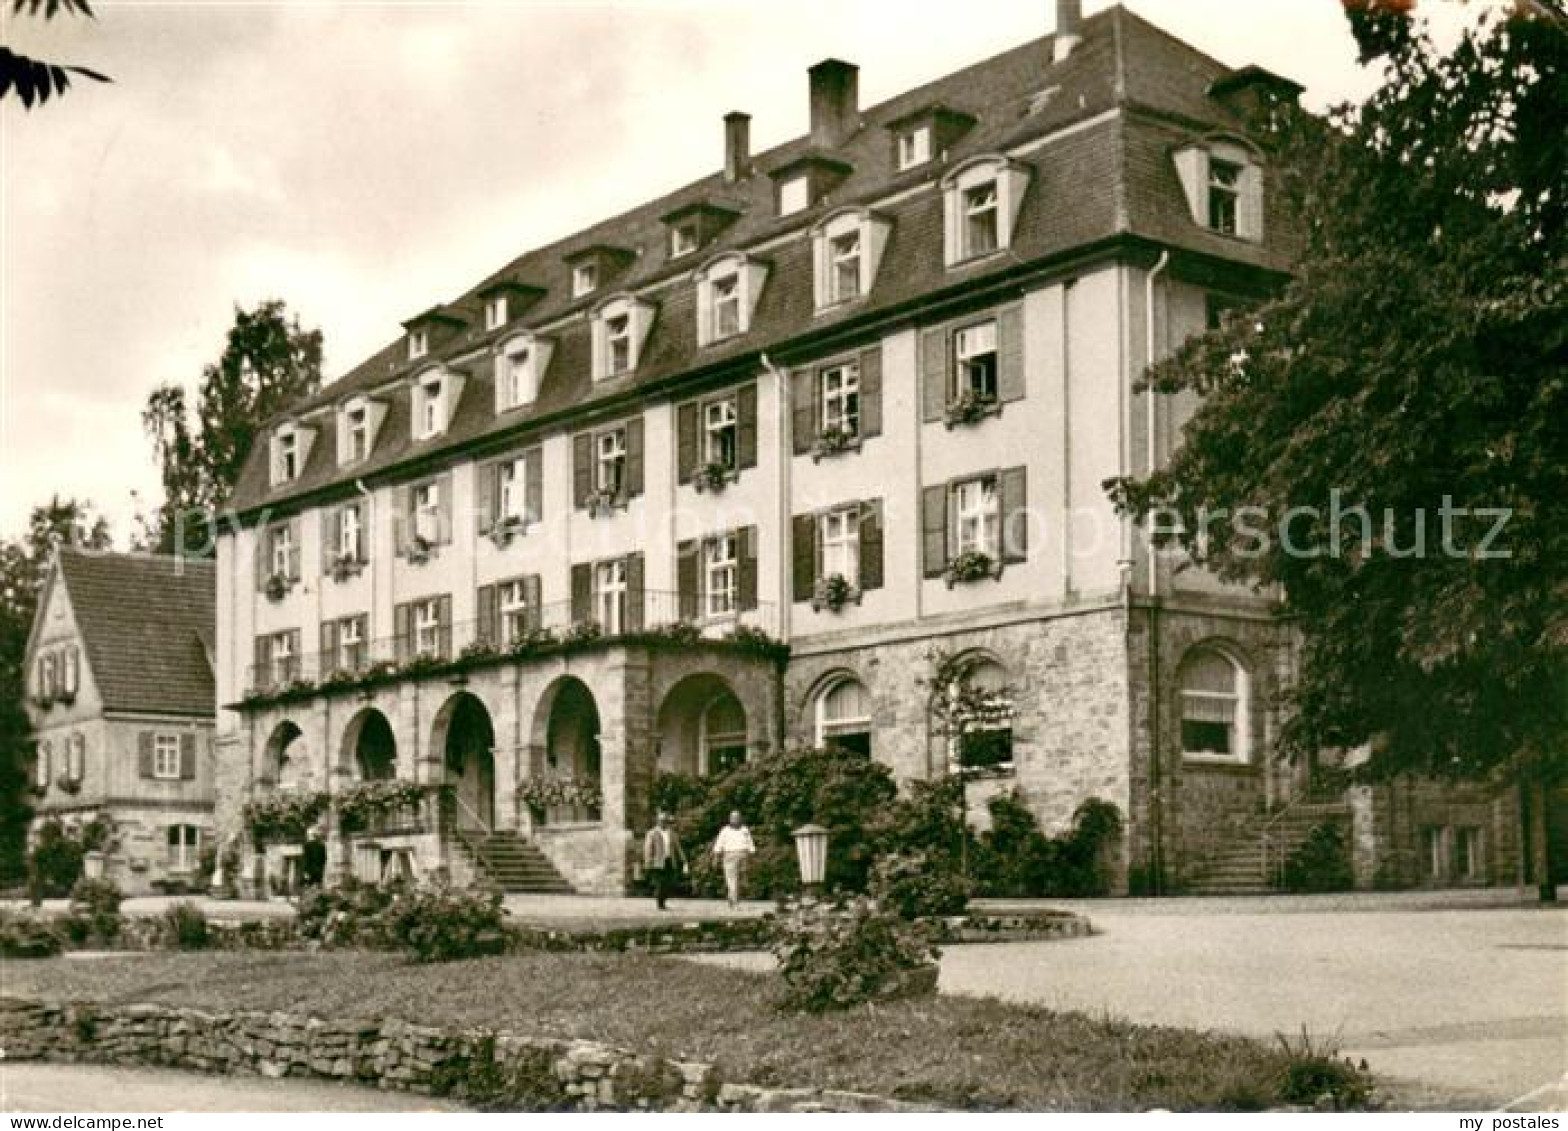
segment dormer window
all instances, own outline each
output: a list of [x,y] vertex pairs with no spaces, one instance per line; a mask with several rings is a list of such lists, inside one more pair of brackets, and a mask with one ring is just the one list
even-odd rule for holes
[[279,433],[275,440],[274,484],[286,483],[297,478],[299,474],[299,438],[298,433],[290,429]]
[[897,170],[902,171],[925,163],[931,159],[931,128],[929,124],[923,124],[902,131],[896,135],[896,158]]
[[1238,141],[1219,139],[1178,149],[1173,158],[1195,222],[1218,234],[1254,241],[1262,240],[1263,231],[1262,170],[1250,149]]
[[510,339],[502,344],[496,358],[496,412],[503,412],[530,404],[537,398],[539,384],[552,352],[551,343],[527,333]]
[[606,379],[631,373],[638,365],[643,344],[652,322],[653,306],[631,296],[621,296],[610,300],[597,309],[592,320],[592,368],[595,379]]
[[461,389],[461,376],[442,369],[434,369],[415,379],[412,394],[412,432],[416,440],[427,440],[444,433],[450,425]]
[[583,263],[575,266],[572,272],[572,291],[573,297],[582,297],[594,291],[598,285],[598,268],[596,263]]
[[373,449],[376,434],[386,410],[385,401],[357,395],[339,407],[338,424],[338,461],[340,465],[348,465],[368,459]]
[[889,221],[864,209],[840,210],[813,230],[814,258],[814,287],[816,306],[819,310],[855,300],[870,292],[890,228]]
[[418,437],[424,439],[437,435],[444,430],[445,423],[442,400],[442,382],[438,377],[420,382],[417,395],[418,403]]
[[808,176],[804,173],[799,173],[780,182],[778,186],[778,216],[784,217],[806,210],[810,205],[810,185]]
[[750,328],[752,315],[766,279],[767,269],[762,263],[739,253],[728,253],[709,261],[698,273],[698,345],[707,345],[726,340],[747,332]]
[[976,158],[954,170],[943,181],[946,214],[945,237],[946,262],[950,266],[1010,248],[1028,178],[1026,167],[1000,156]]
[[427,330],[417,329],[408,332],[408,351],[407,355],[409,360],[417,360],[426,356],[429,351],[429,335]]
[[487,331],[501,328],[508,320],[508,299],[503,295],[489,299],[485,306],[485,327]]
[[701,247],[700,223],[693,219],[672,226],[670,233],[670,257],[675,258],[693,253]]

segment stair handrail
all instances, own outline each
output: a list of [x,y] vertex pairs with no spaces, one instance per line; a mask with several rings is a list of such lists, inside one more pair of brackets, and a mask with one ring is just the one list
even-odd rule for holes
[[1283,876],[1285,862],[1282,852],[1276,862],[1275,842],[1274,831],[1278,824],[1300,806],[1304,800],[1304,796],[1294,796],[1284,805],[1268,814],[1259,831],[1261,837],[1265,880],[1272,886],[1279,886]]
[[[486,848],[489,838],[494,835],[494,828],[454,789],[449,794],[455,804],[476,823],[483,833],[483,839],[469,846],[478,862],[488,867],[489,863],[486,857]],[[459,833],[458,840],[463,839]],[[455,833],[460,831],[454,828]]]

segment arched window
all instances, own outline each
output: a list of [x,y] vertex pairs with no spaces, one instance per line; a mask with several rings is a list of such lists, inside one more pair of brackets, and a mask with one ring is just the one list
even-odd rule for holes
[[747,760],[747,725],[743,707],[734,695],[725,692],[710,702],[703,712],[701,723],[702,768],[705,774],[720,775]]
[[1201,646],[1188,654],[1181,667],[1181,739],[1184,756],[1193,759],[1243,762],[1247,761],[1247,682],[1245,670],[1226,653],[1212,646]]
[[828,685],[817,697],[815,708],[816,744],[820,747],[834,746],[870,756],[872,743],[871,702],[868,692],[860,681],[850,676],[845,676]]
[[953,737],[952,759],[958,769],[1002,772],[1010,770],[1013,764],[1013,722],[1014,708],[1006,669],[995,660],[981,658],[969,666],[953,690],[957,702],[953,720],[958,728]]

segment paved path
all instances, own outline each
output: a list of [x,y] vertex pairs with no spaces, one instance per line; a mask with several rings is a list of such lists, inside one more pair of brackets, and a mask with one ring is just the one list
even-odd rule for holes
[[9,1064],[0,1066],[0,1112],[126,1113],[301,1112],[458,1112],[466,1109],[452,1103],[426,1096],[317,1081],[210,1076],[172,1070],[53,1064]]

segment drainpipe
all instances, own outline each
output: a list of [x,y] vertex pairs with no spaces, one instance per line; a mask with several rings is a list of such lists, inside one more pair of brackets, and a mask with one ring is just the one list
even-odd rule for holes
[[[1152,538],[1146,548],[1148,563],[1147,573],[1150,760],[1151,883],[1153,895],[1163,894],[1164,882],[1163,839],[1162,756],[1160,737],[1161,700],[1158,621],[1158,563]],[[1170,252],[1164,249],[1155,265],[1145,277],[1145,336],[1146,370],[1156,362],[1155,307],[1155,288],[1158,278],[1169,266]],[[1157,411],[1154,391],[1145,391],[1146,409],[1146,474],[1152,474],[1155,469],[1158,453],[1156,437]]]

